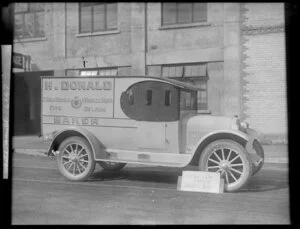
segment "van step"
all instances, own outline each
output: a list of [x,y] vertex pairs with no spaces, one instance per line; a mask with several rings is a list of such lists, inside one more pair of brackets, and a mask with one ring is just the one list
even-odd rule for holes
[[133,164],[150,165],[158,166],[173,167],[184,167],[187,165],[184,163],[170,163],[160,162],[146,161],[138,160],[140,161],[134,160],[126,160],[110,159],[112,160],[106,159],[102,159],[100,160],[95,160],[98,161],[106,161],[113,162],[124,163]]
[[[183,167],[188,164],[192,156],[191,154],[166,153],[141,152],[141,151],[120,150],[116,149],[106,149],[107,154],[107,158],[105,159],[117,162],[133,163],[146,164],[157,165],[166,166],[179,167]],[[101,160],[100,157],[99,160]]]

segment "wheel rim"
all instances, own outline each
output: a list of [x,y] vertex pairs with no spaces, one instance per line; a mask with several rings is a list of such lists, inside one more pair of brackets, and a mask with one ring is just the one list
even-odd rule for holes
[[243,157],[241,157],[241,154],[236,151],[236,150],[228,148],[219,148],[217,149],[216,149],[209,155],[206,166],[206,170],[209,172],[215,172],[220,173],[221,178],[223,178],[226,186],[231,187],[238,183],[245,175],[245,161]]
[[89,166],[89,155],[86,147],[80,144],[76,143],[71,143],[66,146],[62,152],[61,161],[62,159],[62,164],[64,168],[70,175],[74,176],[78,176],[86,172]]

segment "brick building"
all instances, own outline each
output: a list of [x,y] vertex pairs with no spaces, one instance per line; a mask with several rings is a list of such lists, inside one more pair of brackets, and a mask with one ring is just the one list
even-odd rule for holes
[[120,77],[127,75],[148,75],[160,77],[170,77],[199,86],[198,100],[198,110],[202,113],[210,112],[214,115],[237,115],[249,122],[251,126],[270,136],[286,138],[285,58],[284,29],[284,4],[278,3],[111,3],[14,3],[15,28],[14,51],[31,57],[26,70],[14,69],[15,95],[15,134],[38,134],[40,115],[40,75],[68,76],[91,75],[116,75]]

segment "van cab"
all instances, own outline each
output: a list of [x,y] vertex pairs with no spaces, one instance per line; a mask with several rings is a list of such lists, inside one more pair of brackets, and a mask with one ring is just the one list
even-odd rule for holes
[[41,123],[43,137],[53,139],[48,154],[54,153],[57,157],[58,167],[62,175],[71,180],[77,181],[86,179],[93,173],[96,162],[105,169],[113,171],[120,170],[128,163],[170,167],[184,167],[188,165],[196,165],[200,170],[220,173],[225,183],[224,187],[226,191],[235,191],[244,186],[251,177],[261,169],[264,161],[264,153],[261,143],[261,135],[247,124],[234,117],[217,116],[197,113],[197,88],[182,82],[170,79],[144,76],[138,77],[99,77],[42,77],[42,118]]

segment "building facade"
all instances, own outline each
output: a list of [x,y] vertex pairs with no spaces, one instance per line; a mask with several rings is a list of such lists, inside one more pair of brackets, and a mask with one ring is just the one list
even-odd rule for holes
[[[38,133],[40,102],[37,98],[40,94],[39,75],[65,76],[114,75],[120,77],[128,75],[147,75],[161,77],[168,77],[193,84],[199,88],[198,99],[198,113],[210,113],[214,115],[238,116],[248,121],[250,125],[268,135],[286,137],[287,130],[286,126],[285,67],[284,20],[284,5],[279,3],[142,3],[14,3],[15,29],[14,52],[30,56],[30,62],[27,70],[13,69],[16,86],[16,95],[19,89],[29,96],[23,96],[24,101],[20,106],[21,96],[15,96],[19,111],[25,108],[28,117],[37,127],[31,134]],[[15,118],[20,121],[19,112],[15,112]]]

